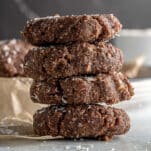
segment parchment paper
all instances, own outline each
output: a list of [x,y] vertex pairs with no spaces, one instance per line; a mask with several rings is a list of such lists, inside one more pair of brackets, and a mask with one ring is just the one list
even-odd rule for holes
[[[33,103],[30,99],[29,91],[32,81],[32,79],[26,78],[0,78],[0,139],[9,138],[18,138],[37,139],[57,139],[49,136],[41,137],[35,136],[33,130],[32,126],[33,118],[32,120],[33,114],[38,108],[44,107],[44,105],[37,104]],[[56,137],[59,138],[61,137]]]

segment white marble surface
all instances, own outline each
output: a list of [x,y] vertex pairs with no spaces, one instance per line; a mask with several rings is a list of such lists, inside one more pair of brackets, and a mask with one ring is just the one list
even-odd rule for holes
[[127,135],[123,136],[115,137],[112,141],[108,142],[104,142],[93,140],[80,140],[76,141],[68,140],[54,140],[42,141],[20,140],[0,140],[0,151],[49,151],[47,150],[56,151],[151,151],[151,79],[145,79],[147,80],[134,81],[133,84],[135,88],[135,92],[136,94],[131,101],[124,102],[120,104],[116,105],[117,106],[126,110],[129,115],[131,119],[131,129]]

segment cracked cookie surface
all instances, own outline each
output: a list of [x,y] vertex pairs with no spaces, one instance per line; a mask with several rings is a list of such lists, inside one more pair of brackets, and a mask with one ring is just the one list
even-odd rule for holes
[[93,42],[97,40],[101,41],[106,40],[108,40],[114,37],[121,30],[122,26],[117,18],[112,14],[105,14],[101,15],[85,15],[73,16],[75,15],[69,16],[50,16],[42,18],[36,18],[30,21],[28,21],[23,31],[23,37],[29,41],[31,43],[35,45],[42,45],[59,43],[78,42],[85,41],[89,42]]
[[33,124],[34,130],[36,134],[42,136],[46,135],[57,136],[62,136],[66,138],[109,138],[115,135],[120,135],[125,133],[129,130],[130,126],[130,120],[128,116],[124,110],[109,107],[105,107],[100,105],[82,105],[74,106],[69,105],[65,106],[55,106],[47,107],[37,111],[34,116],[34,120]]
[[30,90],[30,94],[32,101],[36,103],[49,104],[89,104],[102,103],[113,104],[117,103],[121,101],[128,100],[133,96],[134,92],[132,86],[128,80],[126,76],[125,76],[121,73],[113,73],[115,74],[108,75],[104,74],[100,74],[96,76],[82,76],[70,77],[65,79],[59,80],[50,79],[46,81],[34,81],[32,85]]
[[81,42],[83,43],[79,43],[64,45],[59,45],[47,47],[38,47],[33,49],[29,51],[25,58],[25,62],[24,69],[27,76],[32,78],[36,80],[43,80],[46,78],[63,78],[71,76],[80,75],[92,75],[102,73],[113,73],[114,71],[118,71],[122,68],[123,62],[123,54],[121,50],[108,43],[102,43],[92,44],[85,42]]

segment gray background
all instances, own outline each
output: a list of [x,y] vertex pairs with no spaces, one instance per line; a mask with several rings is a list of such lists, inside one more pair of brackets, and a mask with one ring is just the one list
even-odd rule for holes
[[151,25],[151,0],[97,0],[0,0],[0,39],[12,38],[16,37],[16,38],[20,36],[20,32],[25,24],[27,19],[34,17],[41,16],[39,17],[51,15],[58,13],[62,15],[72,14],[97,13],[114,13],[121,21],[125,28],[149,28]]

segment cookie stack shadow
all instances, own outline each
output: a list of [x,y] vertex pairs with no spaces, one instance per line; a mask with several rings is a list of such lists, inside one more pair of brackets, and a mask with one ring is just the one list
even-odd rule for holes
[[34,81],[31,87],[30,93],[32,101],[36,103],[47,104],[50,106],[39,110],[34,114],[33,121],[33,127],[36,134],[41,136],[48,135],[55,137],[60,135],[64,138],[98,138],[107,140],[111,138],[115,135],[120,135],[126,133],[130,127],[130,119],[124,110],[105,105],[100,105],[100,103],[111,105],[125,100],[129,100],[133,95],[133,89],[126,76],[123,75],[120,71],[123,64],[123,56],[122,51],[111,44],[107,42],[109,40],[118,34],[122,27],[122,26],[117,18],[111,14],[105,15],[90,15],[68,16],[59,16],[40,18],[36,18],[28,22],[23,31],[23,35],[26,40],[32,44],[38,47],[31,49],[25,58],[24,70],[27,76],[33,78]]

